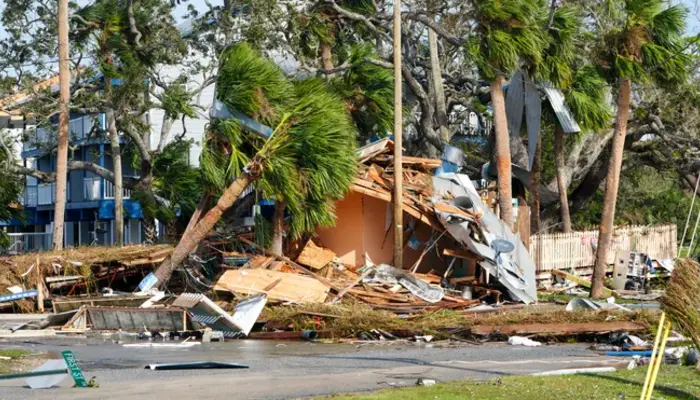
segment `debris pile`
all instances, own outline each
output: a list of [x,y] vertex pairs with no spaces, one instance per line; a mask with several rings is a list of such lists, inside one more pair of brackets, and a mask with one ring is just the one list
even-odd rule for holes
[[[478,192],[468,176],[452,173],[433,174],[443,161],[405,156],[403,169],[405,226],[404,266],[389,265],[391,245],[386,243],[392,225],[390,208],[394,178],[392,142],[386,138],[357,150],[361,167],[348,196],[358,196],[361,215],[344,212],[340,201],[337,226],[298,241],[288,240],[286,256],[269,254],[253,229],[236,227],[211,234],[175,273],[162,292],[151,288],[152,270],[173,252],[170,246],[146,246],[115,248],[79,248],[57,253],[32,254],[0,259],[5,272],[0,278],[0,291],[15,296],[4,304],[24,312],[41,311],[50,303],[54,314],[44,320],[25,324],[15,329],[57,329],[56,333],[82,333],[94,331],[138,332],[140,337],[197,337],[202,339],[243,337],[260,338],[323,338],[325,333],[308,326],[289,333],[290,326],[277,326],[262,313],[266,306],[294,309],[301,307],[363,307],[395,320],[419,320],[423,316],[442,312],[464,318],[523,307],[537,302],[535,266],[519,236],[502,223],[487,204],[488,193]],[[597,318],[567,323],[500,325],[491,321],[466,328],[470,337],[583,335],[601,332],[634,332],[648,328],[643,324],[631,323],[632,317],[608,322]],[[355,330],[370,338],[423,337],[423,331],[402,332],[371,327]],[[460,322],[442,327],[450,338],[466,330]],[[321,319],[335,319],[334,311],[320,312],[308,310],[303,313]],[[263,324],[267,330],[284,332],[258,332]],[[20,294],[32,300],[17,300]],[[365,221],[358,229],[357,218]]]

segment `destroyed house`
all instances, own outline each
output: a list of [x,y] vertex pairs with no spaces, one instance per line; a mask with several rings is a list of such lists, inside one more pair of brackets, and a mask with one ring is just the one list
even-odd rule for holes
[[[501,286],[509,299],[528,303],[536,301],[535,265],[520,237],[503,224],[483,201],[468,176],[454,173],[442,173],[435,175],[435,170],[442,166],[443,160],[403,157],[404,262],[403,269],[416,272],[432,281],[459,288],[474,282],[480,285]],[[317,238],[323,246],[333,251],[341,263],[357,267],[372,263],[376,265],[391,264],[393,247],[392,222],[393,158],[393,142],[387,138],[358,149],[360,169],[348,195],[336,203],[337,224],[331,228],[317,230]],[[499,239],[513,244],[512,252],[498,254],[494,248]]]

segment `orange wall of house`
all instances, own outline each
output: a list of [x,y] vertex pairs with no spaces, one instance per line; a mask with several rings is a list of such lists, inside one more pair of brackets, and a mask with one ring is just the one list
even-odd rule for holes
[[317,233],[323,245],[327,248],[331,249],[343,263],[356,266],[360,266],[364,265],[363,249],[363,228],[362,207],[363,195],[355,192],[350,192],[346,197],[336,203],[336,214],[337,218],[335,227],[319,230]]
[[390,230],[387,235],[386,229],[387,215],[391,213],[391,207],[387,208],[387,202],[368,196],[363,196],[363,207],[362,211],[363,227],[363,240],[364,250],[375,264],[393,264],[393,232]]
[[[318,230],[317,234],[323,245],[333,251],[343,263],[358,266],[364,265],[364,253],[367,252],[374,264],[386,264],[393,265],[393,231],[386,232],[387,213],[391,213],[391,206],[387,207],[387,202],[352,191],[348,196],[336,203],[336,213],[337,217],[336,226],[330,228]],[[431,236],[432,228],[424,223],[416,222],[416,230],[413,234],[420,240],[422,246],[417,250],[405,246],[403,267],[407,269],[412,267],[418,259],[425,248],[425,244]],[[434,248],[430,250],[424,257],[417,272],[427,272],[433,269],[437,272],[443,272],[447,266],[447,257],[438,257]],[[446,235],[439,242],[440,253],[445,246],[452,246],[446,242],[453,242]],[[404,227],[408,226],[410,216],[404,212]]]

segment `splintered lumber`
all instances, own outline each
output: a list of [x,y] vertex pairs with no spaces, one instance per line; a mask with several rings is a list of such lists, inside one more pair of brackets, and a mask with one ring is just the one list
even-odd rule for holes
[[[577,276],[569,274],[565,272],[557,270],[551,270],[552,275],[558,276],[575,283],[589,289],[591,288],[591,282],[587,280]],[[614,296],[618,296],[618,293],[614,291],[604,287],[602,289],[602,294],[607,297]]]
[[497,326],[485,325],[471,327],[471,333],[475,335],[487,336],[492,334],[515,335],[540,335],[553,336],[587,334],[602,334],[612,332],[635,332],[647,330],[644,326],[638,324],[633,322],[621,322],[612,321],[608,322],[570,323],[536,324],[522,324]]
[[305,265],[315,270],[319,270],[323,268],[331,262],[335,258],[336,254],[332,251],[318,246],[311,240],[309,240],[298,257],[297,262],[303,265]]
[[359,276],[349,285],[344,289],[340,291],[334,299],[333,301],[334,303],[339,301],[345,294],[358,284],[371,273],[374,271],[374,268],[368,268],[363,274]]
[[[327,287],[316,279],[306,276],[260,269],[246,269],[244,270],[227,270],[217,282],[214,288],[216,290],[250,295],[253,294],[266,293],[269,299],[283,301],[319,303],[325,301],[328,291]],[[282,280],[266,292],[265,289],[275,283],[278,279]]]
[[445,248],[443,251],[443,255],[469,260],[483,261],[483,258],[465,249],[453,249]]

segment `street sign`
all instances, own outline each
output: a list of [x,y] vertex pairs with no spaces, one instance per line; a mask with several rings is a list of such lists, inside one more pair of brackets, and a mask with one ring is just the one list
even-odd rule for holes
[[66,350],[61,353],[64,359],[72,377],[77,387],[88,387],[88,383],[79,367],[75,358],[71,350]]

